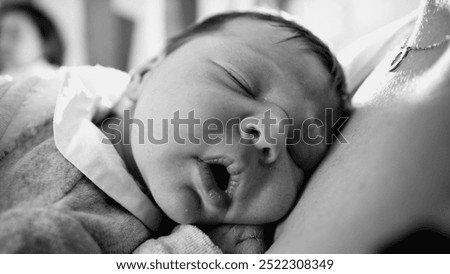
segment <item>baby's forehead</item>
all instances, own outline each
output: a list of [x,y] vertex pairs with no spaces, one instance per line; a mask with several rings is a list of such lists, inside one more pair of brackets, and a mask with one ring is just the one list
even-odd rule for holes
[[[227,22],[223,26],[220,32],[225,35],[229,35],[246,41],[253,44],[264,45],[274,45],[279,44],[287,40],[294,35],[293,31],[283,26],[279,23],[255,18],[242,17],[238,17]],[[301,44],[298,40],[292,43],[297,43],[297,48]]]
[[[242,48],[243,51],[249,50],[250,52],[257,53],[260,59],[265,59],[270,66],[280,68],[285,67],[283,78],[296,78],[296,82],[304,88],[304,91],[308,93],[309,101],[321,102],[321,103],[333,101],[332,105],[336,102],[334,94],[330,94],[331,84],[331,75],[325,68],[322,62],[311,47],[307,37],[298,37],[293,39],[297,34],[294,29],[289,27],[285,24],[260,19],[243,17],[241,18],[236,18],[228,22],[223,26],[222,31],[219,35],[233,37],[234,42],[239,42],[246,46],[246,49]],[[255,70],[259,66],[253,66]]]
[[[299,117],[299,112],[303,112],[317,103],[322,104],[329,104],[330,99],[334,101],[330,91],[330,75],[318,57],[312,52],[303,39],[291,39],[295,34],[293,30],[285,27],[280,23],[253,18],[242,17],[233,19],[227,22],[218,30],[206,32],[195,36],[182,46],[169,55],[163,63],[168,63],[164,67],[168,67],[167,71],[177,71],[181,69],[190,71],[191,79],[195,79],[192,66],[199,70],[204,67],[206,71],[224,71],[216,70],[218,65],[235,72],[244,79],[253,90],[260,93],[262,99],[277,102],[286,107],[291,117]],[[214,73],[199,73],[199,83],[203,83],[208,75],[213,77]],[[215,75],[212,79],[218,79]]]

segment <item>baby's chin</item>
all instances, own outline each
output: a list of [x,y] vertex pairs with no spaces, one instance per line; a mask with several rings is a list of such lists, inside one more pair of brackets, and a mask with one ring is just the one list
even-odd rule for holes
[[203,201],[201,197],[192,189],[186,187],[178,192],[178,194],[170,199],[170,203],[168,200],[158,203],[165,214],[173,221],[180,224],[221,224],[224,222],[224,218],[226,211],[225,209],[208,208]]
[[177,223],[182,224],[194,224],[198,223],[202,221],[202,208],[201,201],[197,194],[194,191],[187,189],[180,191],[184,195],[179,195],[172,197],[170,202],[166,201],[161,201],[160,206],[164,213],[171,219]]
[[[249,204],[245,204],[246,201],[242,201],[231,206],[222,206],[209,203],[192,187],[188,186],[179,189],[168,199],[154,198],[166,216],[175,222],[181,224],[203,224],[207,225],[230,224],[258,225],[275,222],[282,218],[288,212],[289,206],[284,203],[278,203],[276,207],[267,208],[260,204],[248,208]],[[167,193],[159,193],[158,197],[168,197]]]

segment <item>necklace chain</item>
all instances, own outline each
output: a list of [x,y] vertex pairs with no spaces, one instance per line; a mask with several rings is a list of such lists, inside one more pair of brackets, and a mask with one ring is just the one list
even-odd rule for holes
[[391,72],[395,70],[400,64],[410,51],[414,50],[415,51],[422,51],[431,49],[436,48],[440,46],[449,41],[450,41],[450,35],[446,35],[442,40],[434,43],[427,46],[422,47],[418,46],[407,46],[409,39],[410,38],[406,39],[398,54],[396,55],[394,59],[390,65],[389,71]]
[[450,39],[450,35],[447,35],[440,41],[427,46],[422,47],[416,46],[406,46],[407,43],[409,39],[406,39],[404,45],[401,47],[404,48],[409,48],[410,50],[414,50],[419,51],[431,49],[438,47],[443,44],[449,41]]

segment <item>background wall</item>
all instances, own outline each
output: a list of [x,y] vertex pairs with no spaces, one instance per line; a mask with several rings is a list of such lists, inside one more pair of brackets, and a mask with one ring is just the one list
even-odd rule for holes
[[66,65],[89,64],[100,64],[126,70],[130,69],[161,51],[167,38],[179,33],[194,22],[216,13],[232,10],[243,10],[263,8],[272,8],[285,10],[293,15],[299,22],[312,30],[331,45],[337,51],[341,49],[357,38],[399,17],[407,14],[419,5],[420,0],[382,0],[372,1],[350,0],[0,0],[0,4],[9,1],[31,1],[42,7],[58,23],[67,45]]

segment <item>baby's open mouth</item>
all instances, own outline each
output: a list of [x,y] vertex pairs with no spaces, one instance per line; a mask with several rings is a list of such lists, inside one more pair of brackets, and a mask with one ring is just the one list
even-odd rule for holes
[[240,170],[236,168],[236,166],[233,160],[224,156],[205,160],[197,158],[200,174],[199,186],[206,200],[220,207],[227,206],[233,199],[241,180],[240,175]]
[[230,179],[230,175],[227,170],[227,169],[224,165],[215,163],[213,164],[208,164],[209,167],[214,178],[216,184],[221,190],[226,191],[228,187]]

